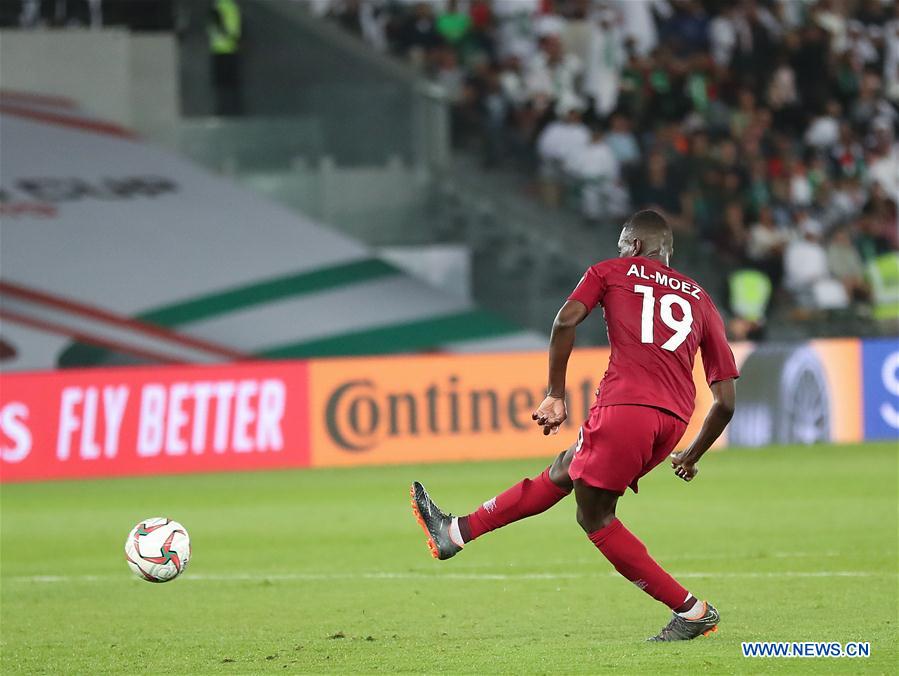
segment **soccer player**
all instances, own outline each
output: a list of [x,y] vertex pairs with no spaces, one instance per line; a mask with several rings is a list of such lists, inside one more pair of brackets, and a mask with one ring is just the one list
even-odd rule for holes
[[[598,304],[603,307],[611,349],[610,362],[588,417],[580,429],[576,443],[562,453],[535,479],[526,479],[493,498],[467,516],[457,517],[441,512],[418,481],[411,486],[413,512],[426,534],[433,557],[444,560],[455,555],[469,542],[509,523],[544,512],[574,490],[577,507],[577,520],[595,546],[625,578],[673,611],[671,620],[651,641],[689,640],[716,631],[720,616],[712,605],[693,596],[651,557],[643,543],[615,517],[616,503],[629,486],[636,494],[639,479],[670,455],[675,475],[688,483],[698,474],[698,461],[722,433],[734,413],[737,370],[720,315],[707,293],[692,280],[668,266],[673,250],[673,234],[666,220],[656,211],[646,210],[634,214],[624,225],[618,243],[619,257],[590,266],[554,320],[549,347],[549,384],[546,398],[531,416],[546,434],[556,434],[567,417],[565,394],[567,364],[574,344],[576,328]],[[694,408],[693,362],[697,350],[701,351],[705,373],[715,400],[695,440],[682,452],[671,454],[684,433]]]

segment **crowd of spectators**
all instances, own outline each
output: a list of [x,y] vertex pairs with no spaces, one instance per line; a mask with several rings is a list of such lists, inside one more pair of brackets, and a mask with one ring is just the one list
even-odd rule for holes
[[320,10],[379,49],[406,58],[443,86],[454,108],[454,142],[482,153],[485,163],[529,170],[541,200],[575,206],[589,219],[611,220],[638,206],[663,209],[677,229],[695,234],[727,269],[751,268],[763,272],[775,298],[788,298],[797,310],[867,308],[872,301],[870,263],[899,248],[897,229],[899,88],[899,2],[876,0],[453,0],[426,2],[401,0],[314,0]]

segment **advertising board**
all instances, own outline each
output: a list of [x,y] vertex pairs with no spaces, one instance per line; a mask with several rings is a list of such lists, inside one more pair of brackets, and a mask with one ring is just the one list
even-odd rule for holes
[[[554,456],[576,440],[577,427],[586,416],[609,358],[608,348],[585,348],[572,353],[568,375],[569,419],[557,435],[543,436],[533,423],[530,414],[543,398],[547,356],[542,352],[365,357],[246,363],[223,366],[89,369],[2,375],[0,390],[0,481],[298,467],[330,467]],[[899,439],[899,342],[893,339],[876,340],[838,339],[786,345],[741,343],[732,346],[741,372],[736,415],[717,447]],[[697,407],[681,445],[693,439],[712,401],[699,358],[694,369]]]

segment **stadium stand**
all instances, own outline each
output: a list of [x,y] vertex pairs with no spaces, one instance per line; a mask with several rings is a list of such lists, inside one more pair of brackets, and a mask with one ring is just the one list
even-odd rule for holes
[[806,3],[769,1],[738,3],[690,0],[628,1],[533,0],[414,3],[323,0],[314,4],[317,12],[368,42],[373,49],[403,58],[444,89],[453,109],[453,144],[493,171],[518,176],[517,193],[529,192],[551,207],[578,212],[597,227],[616,220],[634,206],[655,205],[668,213],[684,235],[726,267],[762,271],[773,286],[769,315],[813,334],[835,319],[850,331],[880,331],[885,314],[872,292],[899,247],[896,204],[899,193],[899,151],[896,142],[899,94],[899,5],[883,1]]

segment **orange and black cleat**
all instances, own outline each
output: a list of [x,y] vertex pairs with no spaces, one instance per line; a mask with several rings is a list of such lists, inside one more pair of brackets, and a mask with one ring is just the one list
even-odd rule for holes
[[655,636],[648,639],[648,641],[670,641],[691,640],[700,636],[708,636],[718,631],[718,625],[720,621],[720,617],[716,609],[705,601],[706,610],[703,616],[695,620],[688,620],[675,613],[669,623]]
[[416,481],[411,486],[410,491],[412,510],[415,517],[427,536],[427,543],[433,557],[442,560],[450,558],[463,549],[451,539],[449,529],[453,517],[442,512],[430,498],[423,485]]

